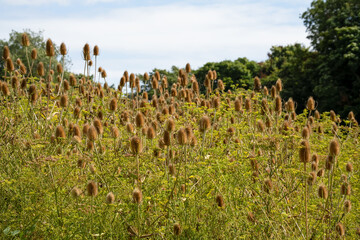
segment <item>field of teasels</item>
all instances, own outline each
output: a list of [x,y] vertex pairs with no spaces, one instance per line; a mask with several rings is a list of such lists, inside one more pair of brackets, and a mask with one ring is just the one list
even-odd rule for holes
[[[22,45],[27,52],[28,62],[12,59],[7,46],[2,50],[6,73],[1,77],[0,108],[0,239],[245,239],[356,239],[360,237],[360,183],[359,174],[360,162],[359,127],[352,112],[343,120],[334,112],[318,113],[316,99],[309,97],[308,103],[295,103],[290,99],[281,99],[282,84],[280,79],[269,89],[261,85],[261,80],[255,77],[253,89],[224,92],[224,86],[214,71],[209,71],[203,84],[207,90],[205,95],[199,93],[199,85],[188,64],[179,71],[178,83],[168,86],[166,77],[156,72],[150,76],[146,73],[140,77],[125,71],[116,90],[106,85],[106,71],[99,66],[99,48],[85,45],[82,51],[84,62],[84,77],[77,79],[72,75],[66,80],[61,64],[67,53],[65,44],[60,45],[61,60],[55,69],[49,69],[55,49],[50,39],[46,43],[46,52],[49,62],[39,63],[36,73],[29,71],[39,49],[28,49],[29,42],[26,33],[22,38]],[[149,99],[147,92],[140,92],[142,83],[151,86],[155,94]],[[295,114],[295,108],[304,109],[302,114]],[[95,81],[90,80],[89,74],[95,75]]]

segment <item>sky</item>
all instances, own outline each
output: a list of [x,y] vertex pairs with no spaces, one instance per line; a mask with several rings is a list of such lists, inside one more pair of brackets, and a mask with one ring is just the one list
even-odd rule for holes
[[155,68],[171,70],[171,66],[184,67],[189,62],[194,70],[206,63],[227,60],[234,60],[240,57],[246,57],[251,60],[258,61],[265,61],[271,46],[299,43],[309,46],[309,42],[306,37],[306,30],[299,16],[310,6],[311,0],[169,0],[165,1],[153,0],[0,0],[0,39],[9,39],[9,33],[13,30],[21,32],[26,28],[36,32],[43,30],[43,35],[45,39],[49,38],[59,46],[61,42],[65,43],[68,49],[68,55],[72,62],[71,71],[79,73],[83,72],[84,63],[81,55],[84,44],[88,43],[92,47],[97,44],[101,50],[98,59],[98,65],[105,69],[108,76],[107,81],[117,86],[124,71],[139,73],[150,72]]

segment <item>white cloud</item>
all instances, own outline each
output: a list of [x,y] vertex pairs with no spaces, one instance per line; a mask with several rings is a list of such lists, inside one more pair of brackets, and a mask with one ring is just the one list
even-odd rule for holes
[[[303,42],[307,43],[305,31],[300,19],[298,10],[271,7],[267,5],[253,3],[245,4],[227,5],[218,4],[197,6],[176,4],[157,7],[136,7],[117,9],[99,15],[86,18],[79,18],[75,17],[42,19],[43,18],[1,20],[0,25],[0,36],[4,37],[13,29],[20,31],[26,27],[34,30],[45,29],[45,38],[50,37],[57,43],[65,42],[69,49],[70,55],[73,60],[73,70],[82,69],[82,61],[80,55],[82,47],[86,42],[99,45],[101,55],[99,59],[100,63],[107,70],[110,81],[117,82],[120,76],[112,76],[127,69],[131,72],[142,72],[149,71],[154,67],[170,69],[171,65],[183,66],[189,61],[194,69],[209,61],[218,61],[226,59],[233,59],[246,56],[250,59],[264,60],[269,49],[273,45],[289,44],[296,42]],[[62,2],[67,0],[56,0]]]

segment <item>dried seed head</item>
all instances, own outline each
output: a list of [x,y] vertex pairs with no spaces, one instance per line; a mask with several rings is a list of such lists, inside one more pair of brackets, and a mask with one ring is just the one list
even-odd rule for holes
[[142,196],[143,198],[141,190],[137,188],[135,188],[132,195],[133,199],[134,202],[138,204],[140,204],[142,201]]
[[184,128],[180,128],[177,133],[177,140],[180,145],[184,145],[187,144],[188,141],[186,132]]
[[114,111],[112,112],[116,111],[117,107],[117,99],[116,98],[112,98],[109,105],[110,111]]
[[315,171],[315,173],[318,169],[318,164],[316,162],[312,162],[311,165],[312,171]]
[[128,133],[132,133],[134,130],[134,128],[132,124],[131,123],[127,123],[126,128]]
[[93,49],[93,54],[94,56],[98,56],[99,54],[99,48],[96,44]]
[[23,33],[22,36],[22,46],[28,47],[30,45],[30,41],[28,35],[25,33]]
[[305,126],[302,131],[302,137],[304,140],[308,140],[310,136],[309,130],[308,127]]
[[282,82],[280,78],[276,81],[276,92],[281,92],[282,90]]
[[37,67],[37,72],[40,77],[44,76],[45,74],[44,66],[42,62],[39,62],[38,66]]
[[164,132],[163,141],[165,146],[170,146],[171,144],[171,133],[169,131],[165,130]]
[[302,140],[300,144],[301,145],[299,151],[299,155],[300,161],[305,163],[310,161],[310,146],[308,141],[306,140]]
[[115,200],[115,197],[113,193],[111,192],[109,192],[106,197],[106,203],[109,204],[113,204]]
[[140,128],[144,126],[145,122],[145,120],[144,115],[140,112],[138,112],[135,118],[136,127]]
[[338,141],[335,137],[330,143],[329,151],[331,156],[335,156],[334,157],[338,155],[340,151],[340,146]]
[[[97,138],[98,133],[97,132],[96,128],[92,125],[88,128],[86,135],[87,134],[88,139],[91,141],[95,141]],[[85,130],[85,125],[84,128]]]
[[334,111],[332,109],[330,112],[330,119],[334,122],[336,122],[336,115]]
[[276,96],[275,101],[275,110],[278,115],[280,115],[282,110],[282,101],[280,96]]
[[62,95],[60,99],[60,105],[62,108],[66,108],[68,104],[68,96],[66,95]]
[[6,70],[12,72],[16,69],[15,68],[13,62],[11,58],[7,58],[6,61]]
[[72,192],[70,192],[72,197],[76,198],[80,196],[81,194],[81,190],[79,188],[75,187],[70,191]]
[[90,47],[88,43],[86,43],[83,48],[83,57],[85,61],[91,60],[90,59]]
[[146,134],[148,139],[154,139],[156,135],[154,128],[151,126],[147,128],[147,133]]
[[97,184],[93,181],[89,182],[87,186],[87,190],[88,196],[95,197],[98,193],[98,188]]
[[166,122],[166,130],[170,132],[174,131],[175,129],[175,123],[173,119],[174,118],[169,118]]
[[66,137],[64,129],[60,124],[59,126],[57,126],[55,134],[56,138],[64,138]]
[[307,180],[308,185],[312,186],[315,182],[316,180],[316,176],[317,176],[315,172],[311,172],[310,174],[309,172],[309,176]]
[[272,189],[273,185],[272,187],[272,181],[270,179],[266,179],[264,182],[263,189],[265,192],[269,194]]
[[318,189],[318,194],[320,198],[327,199],[328,195],[328,192],[326,187],[324,186],[326,185],[320,185]]
[[210,129],[211,128],[211,124],[210,120],[208,116],[205,115],[200,119],[199,124],[199,128],[200,132],[204,132]]
[[345,229],[342,223],[338,222],[340,223],[337,223],[335,228],[337,232],[340,236],[344,236],[345,234]]
[[351,210],[351,201],[349,200],[345,200],[344,203],[344,211],[345,213],[349,213]]
[[316,110],[315,109],[315,102],[313,98],[314,97],[309,97],[307,103],[306,108],[310,111]]
[[317,165],[319,163],[319,159],[318,155],[314,153],[312,156],[311,161],[316,163]]
[[114,138],[118,138],[120,134],[119,131],[119,130],[116,126],[112,126],[111,131],[111,136]]
[[96,128],[97,134],[101,135],[103,132],[103,126],[101,122],[98,118],[95,118],[93,122],[94,127]]
[[254,91],[259,92],[261,89],[261,82],[259,78],[259,77],[256,76],[254,79]]
[[319,177],[323,177],[325,173],[325,169],[321,168],[323,169],[320,169],[317,173],[318,178]]
[[131,150],[133,153],[137,155],[137,154],[141,153],[142,149],[142,143],[140,138],[136,136],[133,136],[130,140],[130,144]]
[[351,193],[351,185],[349,183],[345,182],[344,182],[341,187],[341,195],[350,195]]
[[346,165],[346,171],[350,173],[353,171],[353,166],[351,162],[348,162]]
[[191,71],[191,67],[189,63],[187,63],[185,68],[186,72],[186,73],[190,73]]
[[174,231],[174,235],[177,236],[179,236],[181,233],[181,227],[179,223],[175,223],[173,227]]
[[216,202],[218,206],[218,207],[223,208],[225,207],[225,205],[223,197],[221,195],[217,195],[215,201],[216,199]]
[[236,99],[234,102],[235,111],[238,112],[240,112],[242,108],[242,101],[241,103],[240,99]]
[[168,167],[169,169],[169,174],[173,176],[175,175],[175,166],[174,165],[170,163]]
[[320,118],[320,114],[318,110],[315,110],[314,115],[315,119],[319,120]]
[[251,111],[251,102],[250,98],[247,97],[245,100],[245,107],[246,111]]
[[31,59],[33,60],[37,59],[37,51],[34,47],[31,52]]
[[17,77],[15,76],[13,76],[11,80],[12,80],[11,83],[13,89],[18,89],[18,88],[20,84],[20,83]]
[[3,51],[3,59],[6,60],[8,58],[10,58],[10,52],[8,46],[4,46]]
[[46,55],[49,57],[53,57],[55,54],[55,52],[53,44],[51,39],[48,39],[46,42]]

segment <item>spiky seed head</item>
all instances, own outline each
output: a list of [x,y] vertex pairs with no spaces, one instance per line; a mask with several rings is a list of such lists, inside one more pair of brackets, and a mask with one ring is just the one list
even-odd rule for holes
[[169,118],[166,122],[166,130],[170,132],[174,131],[175,129],[175,123],[173,119],[174,118]]
[[302,137],[304,140],[308,140],[310,136],[309,130],[307,126],[305,126],[302,131]]
[[144,126],[145,122],[145,120],[144,115],[140,112],[138,112],[135,118],[136,127],[140,128]]
[[264,123],[261,119],[257,121],[257,127],[259,131],[260,132],[264,132],[265,130],[265,124]]
[[341,192],[340,190],[341,195],[350,195],[351,193],[351,185],[349,183],[345,182],[341,185]]
[[340,151],[340,146],[338,141],[335,137],[330,143],[329,151],[331,156],[335,156],[334,157],[338,155]]
[[114,112],[115,110],[116,112],[117,106],[117,99],[116,98],[112,98],[109,105],[110,111]]
[[312,162],[311,165],[312,171],[317,171],[318,169],[318,164],[316,162]]
[[330,112],[330,119],[334,122],[336,122],[336,115],[334,111],[332,109]]
[[87,190],[88,196],[94,197],[97,196],[98,192],[98,188],[97,184],[93,181],[92,181],[90,182],[89,182],[87,186]]
[[315,182],[316,180],[316,176],[317,178],[316,172],[312,172],[308,174],[310,175],[309,176],[307,180],[308,185],[312,186]]
[[79,188],[75,187],[71,190],[71,192],[70,193],[72,197],[76,198],[80,196],[81,194],[81,190]]
[[90,47],[88,43],[86,43],[83,48],[83,57],[85,61],[91,60],[90,59]]
[[216,98],[213,98],[212,104],[215,109],[218,109],[220,106],[220,99],[218,97],[214,97]]
[[236,112],[240,112],[242,108],[242,104],[240,100],[241,99],[236,99],[234,102],[234,107]]
[[302,140],[300,144],[299,155],[299,157],[301,162],[306,163],[310,161],[310,146],[308,141],[306,140]]
[[320,114],[318,110],[315,110],[314,115],[315,119],[319,120],[320,118]]
[[99,48],[96,44],[93,49],[93,54],[94,56],[98,56],[99,54]]
[[316,163],[317,165],[319,162],[319,158],[317,154],[315,153],[314,153],[311,158],[311,161]]
[[[96,126],[91,125],[88,129],[87,132],[87,136],[90,141],[95,141],[97,138],[98,133],[95,127]],[[85,126],[84,127],[85,129]]]
[[282,90],[282,82],[280,78],[276,81],[276,92],[281,92]]
[[132,194],[133,200],[136,204],[140,204],[142,201],[142,196],[143,198],[141,190],[137,188],[135,188]]
[[131,123],[127,123],[126,128],[128,133],[133,133],[134,129],[134,127]]
[[263,189],[265,192],[269,194],[273,187],[272,181],[270,179],[266,179],[264,182]]
[[164,131],[163,142],[165,146],[170,146],[171,144],[171,133],[169,131],[166,130]]
[[175,166],[174,165],[170,163],[168,167],[169,169],[169,174],[173,176],[175,175]]
[[22,36],[22,46],[23,46],[27,47],[30,46],[30,41],[28,35],[25,33],[23,33]]
[[47,39],[46,44],[46,55],[49,57],[53,57],[55,54],[55,52],[53,44],[51,39]]
[[94,147],[94,145],[93,141],[88,141],[87,144],[87,150],[92,151],[93,151]]
[[10,51],[8,47],[9,46],[4,46],[3,51],[3,56],[2,56],[5,61],[7,58],[10,58]]
[[112,126],[111,129],[111,136],[116,139],[117,137],[118,139],[120,132],[119,134],[119,130],[116,126]]
[[351,210],[351,201],[349,200],[345,200],[344,203],[344,211],[345,213],[349,213]]
[[282,101],[280,96],[278,96],[280,95],[276,96],[275,101],[275,112],[279,115],[281,114],[282,108]]
[[307,101],[307,103],[306,108],[310,111],[311,111],[315,110],[315,102],[313,98],[314,97],[309,97]]
[[68,104],[68,96],[66,95],[62,95],[60,99],[60,105],[62,108],[66,108]]
[[256,76],[254,79],[254,91],[259,92],[261,89],[261,83],[260,78]]
[[94,127],[96,128],[97,134],[101,135],[103,132],[103,126],[100,120],[101,119],[95,118],[93,122]]
[[44,76],[45,74],[44,66],[42,62],[39,62],[38,66],[37,67],[37,72],[40,77]]
[[31,59],[33,60],[37,59],[37,52],[36,48],[33,48],[31,52]]
[[16,69],[15,68],[13,62],[11,58],[7,58],[6,61],[6,70],[12,72]]
[[149,74],[146,72],[145,71],[143,78],[145,79],[143,80],[147,82],[150,78],[149,79]]
[[216,204],[217,202],[218,207],[223,208],[225,207],[224,199],[223,199],[222,195],[217,195],[215,201],[216,199]]
[[64,129],[61,125],[58,125],[56,129],[56,130],[55,134],[56,138],[64,138],[66,137]]
[[191,67],[189,63],[187,63],[185,69],[186,73],[190,73],[191,71]]
[[184,128],[180,128],[177,133],[177,140],[180,145],[184,145],[187,144],[188,141],[186,132]]
[[106,203],[109,204],[113,204],[115,200],[115,197],[113,193],[111,192],[109,192],[106,197]]
[[337,223],[335,228],[337,233],[341,236],[344,236],[345,234],[345,229],[342,223],[338,222],[340,223]]
[[320,185],[318,189],[318,194],[320,198],[327,199],[328,195],[328,192],[326,187],[324,186],[326,185]]
[[211,128],[211,124],[210,119],[208,116],[205,115],[200,119],[199,124],[199,128],[200,132],[204,132],[210,129]]
[[245,107],[246,111],[251,111],[251,102],[250,98],[247,97],[245,100]]
[[346,165],[346,171],[350,173],[353,171],[353,166],[351,162],[348,162]]
[[318,178],[319,177],[323,177],[325,173],[325,169],[321,168],[317,173]]
[[20,84],[19,80],[17,76],[14,76],[10,79],[12,80],[11,83],[13,89],[18,89],[18,88]]
[[179,223],[175,223],[173,227],[174,234],[175,236],[179,236],[181,233],[181,227]]
[[137,155],[137,154],[141,153],[142,149],[142,143],[140,138],[136,136],[133,136],[130,140],[130,144],[131,150],[133,153]]

